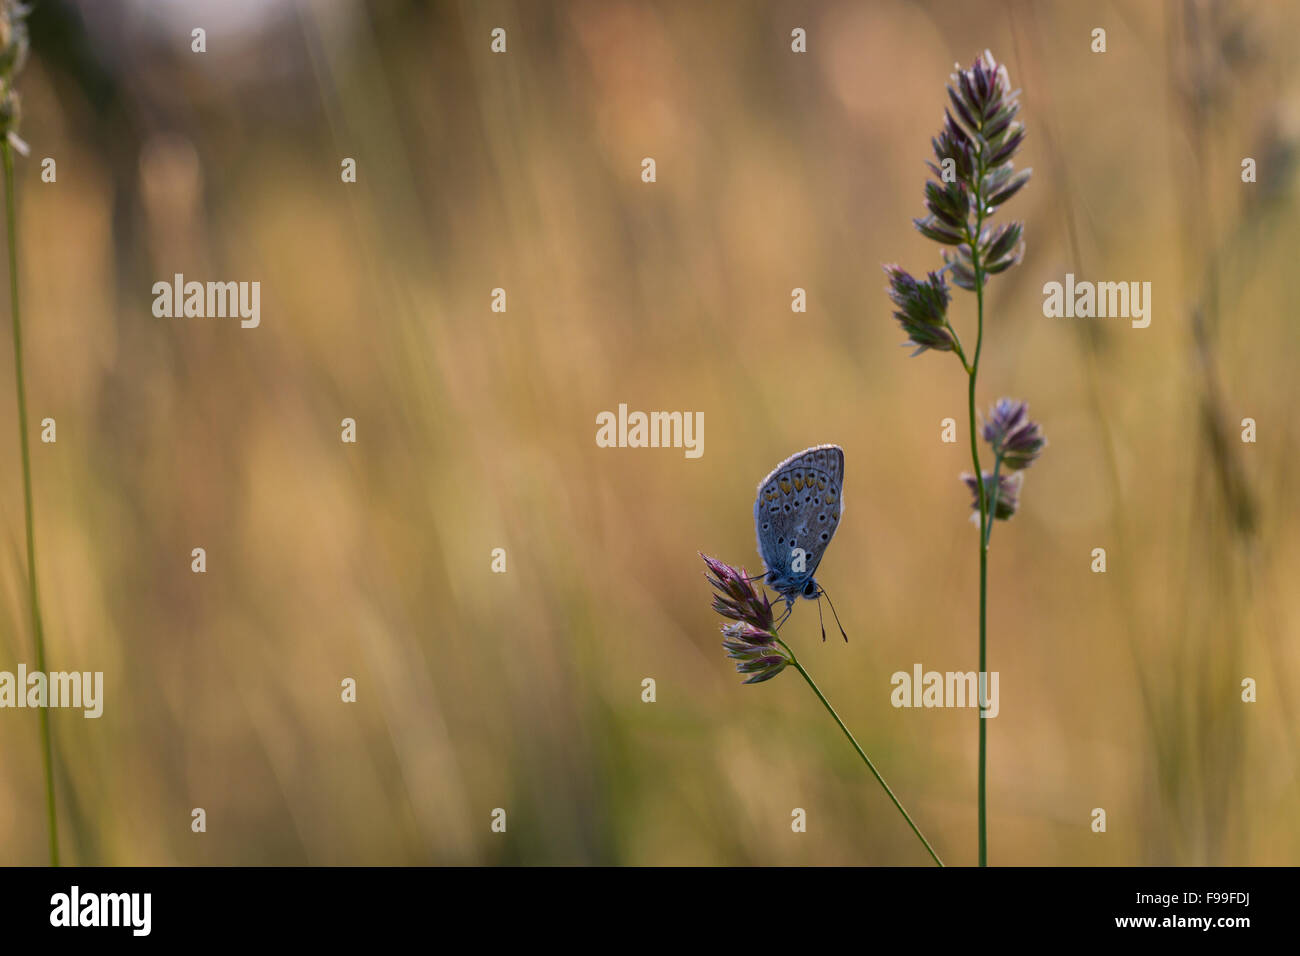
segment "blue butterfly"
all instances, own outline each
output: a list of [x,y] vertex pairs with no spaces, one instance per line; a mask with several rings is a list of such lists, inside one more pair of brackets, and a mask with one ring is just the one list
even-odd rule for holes
[[754,517],[759,553],[766,569],[766,583],[786,599],[786,612],[781,622],[791,613],[798,596],[815,601],[826,593],[813,577],[839,523],[843,511],[842,490],[844,455],[841,447],[831,444],[813,446],[783,461],[759,484],[754,509]]

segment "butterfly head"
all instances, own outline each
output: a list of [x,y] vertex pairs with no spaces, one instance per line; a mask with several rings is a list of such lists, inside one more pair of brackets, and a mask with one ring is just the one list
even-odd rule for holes
[[775,571],[769,571],[766,577],[766,583],[784,598],[788,607],[792,606],[799,597],[815,601],[821,594],[821,587],[811,575],[792,574]]

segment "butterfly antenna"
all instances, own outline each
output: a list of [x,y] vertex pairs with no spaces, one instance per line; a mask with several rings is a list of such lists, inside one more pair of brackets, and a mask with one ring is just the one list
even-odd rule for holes
[[[820,599],[818,600],[819,618],[819,623],[821,627],[822,637],[823,642],[825,642],[826,638],[823,615]],[[819,599],[821,595],[819,591]]]
[[820,588],[818,594],[819,602],[819,616],[821,612],[820,605],[820,598],[824,596],[830,606],[837,625],[840,629],[844,641],[847,643],[847,636],[838,618],[838,615],[828,594],[824,588]]

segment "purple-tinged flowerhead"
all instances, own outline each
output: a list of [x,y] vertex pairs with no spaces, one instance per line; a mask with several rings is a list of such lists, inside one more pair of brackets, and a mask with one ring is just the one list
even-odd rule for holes
[[[941,182],[954,178],[963,183],[971,182],[976,165],[975,145],[970,136],[946,109],[945,111],[945,124],[938,135],[932,139],[932,147],[939,165],[926,161],[930,169]],[[945,176],[945,167],[951,169],[952,176]],[[943,165],[950,159],[950,163],[947,167]]]
[[924,218],[912,220],[916,229],[928,238],[945,245],[958,245],[967,240],[968,220],[971,209],[971,198],[965,183],[958,180],[941,183],[927,181],[925,185],[926,206],[930,213]]
[[[1018,508],[1019,496],[1024,474],[1017,472],[1010,475],[999,474],[997,496],[994,506],[994,518],[1006,521],[1013,516]],[[973,496],[972,507],[977,521],[980,508],[979,491],[974,476],[965,473],[961,477]],[[992,473],[984,472],[985,497],[992,501],[994,486]]]
[[761,596],[744,572],[701,553],[709,571],[706,577],[715,590],[713,607],[716,612],[727,618],[750,625],[753,629],[774,635],[774,617],[770,603],[765,592]]
[[926,281],[919,281],[897,265],[886,265],[884,269],[890,281],[888,292],[895,306],[894,317],[898,319],[909,339],[917,348],[913,355],[925,350],[952,351],[955,343],[947,326],[946,314],[950,295],[942,273],[929,272]]
[[[934,147],[941,159],[953,156],[960,173],[962,162],[955,154],[963,143],[973,143],[973,154],[987,173],[1005,168],[1006,175],[995,180],[987,190],[981,183],[981,193],[992,207],[998,206],[1021,188],[1028,179],[1028,172],[1012,175],[1009,161],[1018,149],[1025,135],[1024,127],[1016,118],[1019,111],[1018,91],[1012,89],[1006,67],[996,62],[991,52],[987,50],[967,69],[958,68],[950,77],[948,92],[953,113],[946,113],[945,127]],[[947,155],[940,155],[940,147],[944,147]]]
[[944,109],[944,125],[931,141],[935,160],[926,164],[935,178],[924,183],[925,216],[913,219],[913,226],[928,239],[940,244],[944,268],[928,274],[928,281],[918,281],[895,265],[884,267],[891,280],[890,295],[898,309],[895,313],[917,350],[959,351],[955,336],[945,318],[950,298],[944,275],[958,288],[979,293],[990,278],[1021,262],[1025,249],[1022,223],[995,225],[987,220],[1028,182],[1032,170],[1016,170],[1013,160],[1026,134],[1019,119],[1018,91],[1012,89],[1007,71],[987,50],[966,70],[957,65],[947,88],[950,105]]
[[[779,674],[790,662],[784,649],[778,645],[772,635],[759,632],[744,636],[737,635],[736,631],[750,626],[739,622],[723,626],[724,641],[723,645],[728,657],[736,662],[737,672],[746,676],[745,684],[764,682]],[[768,637],[767,643],[756,643],[755,639],[759,634]]]
[[1012,89],[1005,66],[998,64],[987,50],[967,70],[957,67],[948,84],[949,108],[945,109],[944,125],[931,143],[937,163],[926,162],[936,179],[925,184],[927,216],[912,221],[920,233],[946,247],[940,251],[954,286],[974,292],[988,277],[1003,272],[1018,263],[1024,255],[1023,228],[1019,222],[998,226],[983,224],[992,213],[1027,184],[1031,170],[1016,170],[1013,160],[1025,136],[1025,128],[1016,117],[1019,112],[1018,91]]
[[983,436],[990,444],[1004,467],[1013,471],[1020,471],[1033,463],[1047,443],[1038,424],[1028,419],[1026,403],[1006,398],[998,400],[990,410],[983,429]]
[[706,576],[715,590],[713,609],[732,622],[722,626],[724,650],[736,663],[737,671],[748,678],[743,683],[759,683],[770,679],[780,673],[790,662],[786,652],[778,643],[772,609],[765,592],[761,596],[745,572],[700,553],[710,571]]
[[16,135],[20,115],[19,98],[14,85],[17,73],[21,71],[28,51],[28,33],[25,19],[30,9],[14,0],[0,0],[0,139],[6,139],[20,154],[27,155],[27,145]]
[[[1018,95],[1012,90],[1005,65],[998,64],[990,51],[986,49],[967,69],[957,68],[951,76],[948,90],[951,103],[959,118],[969,131],[983,133],[985,139],[1001,131],[1006,126],[998,115]],[[991,130],[987,129],[996,116],[998,124]]]

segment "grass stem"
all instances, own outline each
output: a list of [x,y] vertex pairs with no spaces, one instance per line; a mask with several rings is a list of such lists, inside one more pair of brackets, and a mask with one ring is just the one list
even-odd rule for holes
[[[980,508],[979,557],[980,565],[979,606],[979,675],[986,675],[986,649],[987,563],[989,527],[992,517],[979,457],[976,424],[976,387],[983,337],[984,315],[984,299],[983,292],[985,277],[980,257],[980,239],[985,213],[985,201],[980,188],[976,188],[974,198],[977,210],[974,234],[969,237],[977,300],[977,334],[974,354],[969,364],[968,389],[968,415],[972,458]],[[987,866],[986,785],[987,725],[980,707],[978,739],[977,827],[978,831],[978,866]],[[985,173],[983,155],[978,158],[975,182],[981,184]]]
[[[19,432],[23,478],[29,596],[37,670],[47,675],[44,635],[38,592],[35,548],[33,494],[31,472],[18,284],[13,155],[11,143],[6,139],[0,141],[0,149],[3,159],[11,305]],[[40,708],[40,719],[47,806],[50,864],[59,867],[59,849],[50,724],[48,705]]]
[[944,867],[943,863],[882,776],[871,761],[825,696],[786,643],[778,639],[778,643],[787,651],[793,665],[803,677],[851,743],[857,753],[893,803],[932,858],[940,867]]

